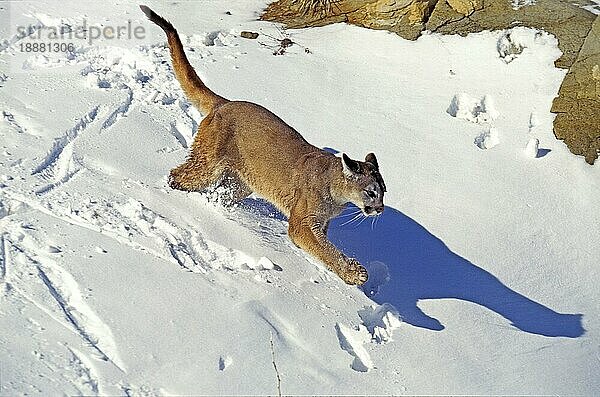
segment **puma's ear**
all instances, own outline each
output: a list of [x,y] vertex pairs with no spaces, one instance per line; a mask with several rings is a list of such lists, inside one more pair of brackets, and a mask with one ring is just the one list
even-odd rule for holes
[[374,153],[370,153],[365,157],[365,161],[370,163],[374,165],[376,169],[379,169],[378,164],[376,157]]
[[342,159],[343,171],[346,176],[351,177],[355,176],[360,173],[360,165],[358,162],[351,159],[344,153],[342,155]]

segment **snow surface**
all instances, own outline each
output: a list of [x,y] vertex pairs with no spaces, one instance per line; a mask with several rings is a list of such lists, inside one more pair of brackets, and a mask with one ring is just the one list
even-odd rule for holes
[[[600,169],[573,155],[553,136],[550,106],[565,73],[552,65],[560,54],[554,36],[529,29],[458,36],[425,35],[412,43],[390,33],[341,24],[286,32],[297,44],[274,56],[283,33],[274,24],[255,21],[266,1],[147,2],[177,26],[191,61],[209,86],[227,98],[254,101],[274,111],[316,145],[336,149],[360,159],[369,151],[376,152],[388,190],[385,213],[376,221],[346,223],[352,208],[333,222],[329,235],[336,245],[368,266],[371,278],[363,290],[346,285],[287,239],[285,219],[266,202],[253,197],[234,209],[224,210],[211,195],[173,191],[166,186],[167,172],[184,159],[203,115],[189,105],[174,78],[162,31],[147,21],[134,2],[41,1],[1,2],[0,51],[0,297],[0,395],[119,395],[276,394],[278,385],[275,361],[283,394],[598,394],[600,390],[600,232]],[[28,40],[15,30],[18,24],[35,33],[48,26],[122,26],[128,19],[147,30],[145,39],[78,41],[72,53],[21,54],[20,45]],[[532,138],[540,143],[535,159],[523,151]],[[242,29],[263,33],[256,41],[238,37]]]
[[595,4],[587,6],[582,6],[582,8],[583,8],[594,14],[599,15],[600,15],[600,0],[592,0],[592,3],[596,3]]

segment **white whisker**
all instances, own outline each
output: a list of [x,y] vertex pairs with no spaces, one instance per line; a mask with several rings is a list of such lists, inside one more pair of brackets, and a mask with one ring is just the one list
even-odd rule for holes
[[367,216],[364,216],[363,220],[362,218],[361,220],[355,227],[361,226],[360,225],[365,219],[367,219]]
[[340,226],[344,226],[345,225],[353,222],[359,218],[361,215],[362,217],[362,212],[359,213],[355,216],[349,220],[340,225]]
[[355,215],[361,212],[361,210],[359,209],[357,210],[347,214],[341,214],[336,217],[336,218],[341,217],[346,217]]

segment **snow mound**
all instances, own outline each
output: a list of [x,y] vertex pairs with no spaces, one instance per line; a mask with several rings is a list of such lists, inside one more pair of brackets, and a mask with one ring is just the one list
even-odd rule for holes
[[537,158],[538,156],[539,144],[539,140],[535,138],[530,138],[524,150],[525,155],[528,157],[533,158]]
[[506,63],[510,63],[522,55],[523,52],[527,49],[531,49],[537,46],[544,45],[551,45],[557,42],[555,37],[549,33],[530,28],[522,27],[517,27],[504,31],[498,40],[497,45],[497,50],[500,58]]
[[[217,46],[219,47],[231,45],[233,36],[227,32],[217,31],[206,33],[201,37],[201,42],[206,46]],[[192,44],[195,43],[195,39],[197,38],[197,34],[191,41]]]
[[497,129],[493,127],[477,136],[474,141],[475,145],[481,149],[490,149],[496,146],[500,143],[499,136]]
[[489,94],[481,98],[477,98],[465,93],[459,93],[454,96],[447,110],[448,114],[459,119],[463,119],[475,123],[488,123],[496,119],[500,113],[496,110],[493,99]]
[[356,329],[352,329],[342,324],[337,323],[335,327],[337,334],[340,346],[343,350],[349,353],[354,358],[350,366],[353,370],[360,372],[367,372],[375,367],[369,354],[363,344],[370,342],[370,335],[364,326],[360,326]]
[[230,356],[226,355],[224,356],[219,357],[218,365],[218,369],[221,371],[225,371],[233,362],[232,358]]
[[372,340],[379,344],[386,343],[392,340],[393,330],[399,327],[402,322],[396,309],[391,305],[387,303],[381,304],[383,305],[366,307],[358,312],[359,315],[368,331],[372,335]]

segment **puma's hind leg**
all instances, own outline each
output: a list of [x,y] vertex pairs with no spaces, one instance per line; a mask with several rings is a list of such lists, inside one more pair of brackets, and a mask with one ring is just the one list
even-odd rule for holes
[[202,159],[190,158],[184,163],[170,171],[168,182],[170,187],[174,189],[186,191],[200,191],[204,190],[219,179],[221,175],[218,169],[207,161],[203,161]]
[[194,140],[189,157],[184,163],[170,171],[169,180],[169,186],[174,189],[186,191],[203,191],[219,180],[223,174],[223,154],[221,150],[222,143],[219,139],[219,133],[217,124],[213,122],[214,118],[212,114],[208,114],[201,122]]

